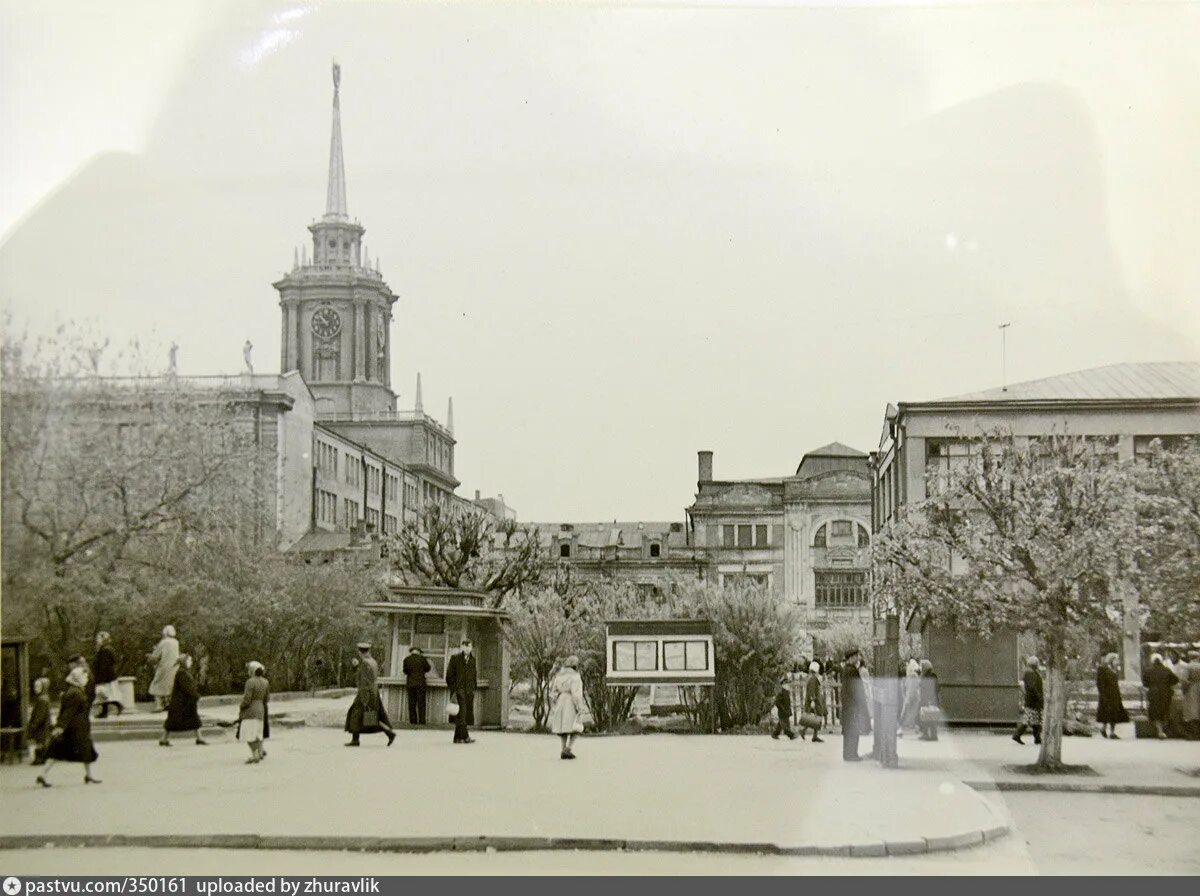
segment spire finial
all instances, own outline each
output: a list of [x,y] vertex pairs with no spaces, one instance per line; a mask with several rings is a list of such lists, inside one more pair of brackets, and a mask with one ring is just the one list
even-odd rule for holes
[[417,374],[415,394],[415,410],[419,412],[423,412],[421,377],[420,371]]
[[447,429],[452,436],[454,432],[453,411],[453,400],[452,396],[448,399],[447,418]]
[[341,70],[339,65],[334,59],[332,66],[334,88],[329,168],[327,191],[327,205],[325,217],[340,220],[348,220],[340,115],[340,88]]

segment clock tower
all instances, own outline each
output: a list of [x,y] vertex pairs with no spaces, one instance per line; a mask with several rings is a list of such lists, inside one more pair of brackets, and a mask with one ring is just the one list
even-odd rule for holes
[[390,387],[392,307],[397,300],[361,243],[365,228],[348,217],[340,115],[340,67],[334,62],[332,127],[325,215],[307,227],[312,236],[311,259],[307,248],[296,254],[292,270],[272,286],[279,292],[282,322],[281,371],[298,370],[316,397],[318,417],[347,419],[395,410],[395,395]]

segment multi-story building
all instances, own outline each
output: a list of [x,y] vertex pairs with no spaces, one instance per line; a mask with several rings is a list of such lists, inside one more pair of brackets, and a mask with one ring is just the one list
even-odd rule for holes
[[[1156,438],[1169,442],[1200,433],[1200,363],[1121,363],[934,401],[901,403],[887,406],[880,445],[870,456],[872,526],[875,533],[892,524],[905,505],[923,500],[942,474],[967,461],[981,435],[1000,428],[1020,440],[1065,433],[1094,440],[1124,461],[1137,459]],[[961,718],[983,720],[1010,716],[1017,673],[1016,632],[987,644],[972,642],[967,646],[948,633],[926,632],[930,643],[924,646],[939,667],[940,684]],[[1138,618],[1135,605],[1130,606],[1123,626],[1123,652],[1126,678],[1139,679]]]

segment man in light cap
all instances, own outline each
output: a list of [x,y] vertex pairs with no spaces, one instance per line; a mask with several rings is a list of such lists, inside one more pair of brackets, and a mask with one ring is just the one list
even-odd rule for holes
[[1023,745],[1022,736],[1027,728],[1032,728],[1035,744],[1041,744],[1042,717],[1044,706],[1044,689],[1037,656],[1030,656],[1027,660],[1027,668],[1020,682],[1023,702],[1022,713],[1012,740]]
[[388,747],[395,739],[395,734],[391,726],[379,692],[378,680],[379,672],[378,662],[371,656],[371,645],[367,642],[360,642],[357,646],[360,655],[356,660],[358,676],[356,697],[347,714],[345,730],[351,734],[351,739],[345,746],[360,747],[360,734],[386,733]]

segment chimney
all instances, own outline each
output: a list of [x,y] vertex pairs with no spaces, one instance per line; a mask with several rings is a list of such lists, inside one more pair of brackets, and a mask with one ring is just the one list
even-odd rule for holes
[[477,502],[481,500],[481,493],[479,489],[476,489],[475,492],[474,500]]
[[713,451],[698,451],[698,483],[709,483],[713,481]]

